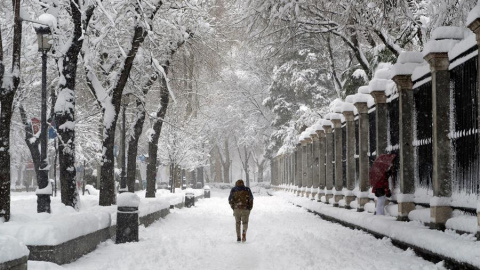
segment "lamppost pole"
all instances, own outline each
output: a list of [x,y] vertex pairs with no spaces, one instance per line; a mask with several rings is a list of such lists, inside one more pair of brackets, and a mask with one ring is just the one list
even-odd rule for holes
[[[44,212],[51,213],[50,201],[50,197],[52,190],[48,188],[49,184],[48,175],[47,144],[48,137],[47,132],[48,129],[47,124],[47,119],[46,115],[47,111],[47,92],[46,88],[47,80],[47,53],[51,47],[51,28],[46,24],[36,24],[34,27],[37,35],[39,50],[42,54],[42,92],[41,115],[40,152],[40,162],[39,175],[37,176],[38,188],[36,192],[37,196],[37,212],[39,213]],[[50,22],[56,19],[51,14],[42,14],[39,19],[40,22],[48,21]]]

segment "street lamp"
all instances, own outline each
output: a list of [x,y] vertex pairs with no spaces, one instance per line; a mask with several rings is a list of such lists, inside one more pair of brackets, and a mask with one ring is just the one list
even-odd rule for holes
[[47,104],[47,94],[46,87],[47,79],[46,75],[47,67],[47,53],[51,48],[52,44],[51,30],[48,23],[55,19],[51,14],[44,14],[39,17],[39,22],[42,24],[35,24],[34,27],[37,34],[38,45],[38,49],[42,54],[42,93],[41,116],[41,131],[40,135],[41,161],[39,172],[37,177],[38,187],[36,194],[37,194],[37,213],[46,212],[51,213],[50,202],[51,189],[46,188],[49,186],[48,175],[47,144],[47,122],[46,118]]
[[[121,158],[122,166],[120,185],[119,193],[126,192],[128,192],[126,181],[126,157],[125,153],[126,149],[126,142],[125,144],[126,136],[126,109],[129,103],[129,94],[123,94],[122,97],[122,132],[121,136],[122,136],[121,140],[122,154]],[[129,192],[133,192],[133,189],[132,191]]]

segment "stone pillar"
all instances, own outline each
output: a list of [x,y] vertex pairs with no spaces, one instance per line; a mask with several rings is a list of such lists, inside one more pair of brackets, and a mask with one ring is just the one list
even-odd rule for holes
[[[366,99],[360,101],[356,100],[354,104],[358,111],[359,115],[359,156],[359,196],[357,196],[357,200],[358,206],[357,211],[361,212],[364,211],[364,206],[369,200],[368,196],[369,182],[369,168],[368,147],[368,138],[369,126],[368,107],[367,103]],[[366,96],[363,94],[356,94],[360,96]]]
[[331,120],[334,126],[334,142],[335,172],[335,177],[334,202],[333,206],[338,208],[339,201],[343,199],[342,188],[343,190],[343,178],[342,149],[343,144],[342,135],[342,125],[341,120],[339,117]]
[[317,133],[311,135],[312,141],[312,187],[313,191],[312,196],[312,201],[318,192],[319,182],[319,157],[320,153],[319,146],[319,137]]
[[300,143],[302,143],[303,163],[303,171],[302,184],[303,196],[306,197],[310,196],[310,188],[309,184],[310,180],[310,158],[308,152],[310,152],[308,148],[309,148],[310,144],[310,139],[304,138],[304,140]]
[[345,208],[350,209],[350,203],[355,200],[355,196],[353,195],[353,191],[355,187],[355,175],[356,171],[355,152],[356,139],[355,135],[354,110],[342,111],[346,121],[346,181],[346,187],[348,191],[345,197]]
[[316,131],[319,137],[319,189],[319,193],[318,197],[320,202],[322,196],[325,196],[326,178],[326,168],[325,164],[326,160],[326,136],[324,131],[322,127],[322,129]]
[[295,180],[296,182],[297,190],[296,194],[299,196],[300,195],[300,191],[302,184],[302,150],[300,142],[299,144],[297,144],[295,152]]
[[270,161],[270,169],[271,185],[274,186],[275,186],[274,177],[274,171],[275,157],[272,157]]
[[[480,18],[476,18],[475,20],[468,25],[468,27],[471,31],[475,33],[476,37],[477,44],[480,49]],[[477,207],[477,224],[478,228],[477,233],[477,238],[480,239],[480,207]],[[477,106],[477,123],[480,127],[480,106]],[[480,84],[478,84],[477,93],[477,104],[480,104]],[[479,80],[480,78],[480,61],[478,61],[477,72],[478,72],[477,76],[477,80]],[[478,143],[480,146],[480,141]],[[480,140],[480,135],[479,138]]]
[[333,197],[333,185],[334,181],[333,176],[333,171],[334,167],[332,161],[333,163],[334,147],[334,140],[332,132],[332,126],[330,121],[326,119],[324,123],[323,127],[325,131],[326,141],[325,152],[326,150],[326,158],[325,162],[326,166],[325,171],[326,171],[325,175],[326,179],[326,192],[325,190],[326,203],[328,204],[330,199]]
[[311,195],[311,191],[313,184],[313,142],[311,137],[310,136],[306,138],[307,145],[306,146],[306,158],[307,162],[306,171],[306,183],[307,195],[309,196]]
[[430,65],[432,77],[432,138],[433,160],[433,193],[434,197],[430,203],[431,215],[431,222],[430,227],[436,229],[444,229],[446,221],[451,217],[452,209],[447,202],[451,196],[452,191],[451,180],[451,160],[450,141],[448,137],[450,129],[450,93],[449,84],[450,80],[448,52],[440,53],[436,53],[428,53],[424,58]]
[[376,105],[376,132],[375,136],[376,140],[376,151],[377,157],[382,154],[386,152],[385,150],[387,146],[387,134],[388,108],[386,103],[387,99],[384,91],[377,91],[376,89],[372,89],[371,94],[374,98]]
[[400,177],[399,181],[400,185],[400,192],[401,196],[398,196],[398,213],[397,220],[402,221],[407,221],[409,212],[415,209],[414,198],[415,189],[414,172],[414,161],[413,132],[413,108],[412,106],[414,101],[412,88],[414,87],[411,79],[411,75],[395,75],[393,79],[397,85],[399,96],[399,127],[400,163]]

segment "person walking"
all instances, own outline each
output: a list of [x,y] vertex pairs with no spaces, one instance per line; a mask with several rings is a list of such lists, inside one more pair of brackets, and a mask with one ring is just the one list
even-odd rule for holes
[[375,195],[377,199],[375,214],[376,215],[385,215],[385,210],[386,198],[390,198],[391,196],[391,192],[389,188],[389,184],[388,180],[393,174],[393,166],[388,169],[383,178],[382,181],[378,181],[376,185],[372,188],[372,191]]
[[[237,242],[246,242],[246,233],[248,228],[248,224],[250,212],[253,207],[253,195],[249,187],[246,187],[243,180],[240,179],[236,181],[235,186],[231,190],[228,200],[233,212],[236,222],[236,226]],[[243,227],[241,231],[241,223]],[[242,232],[242,234],[239,233]]]

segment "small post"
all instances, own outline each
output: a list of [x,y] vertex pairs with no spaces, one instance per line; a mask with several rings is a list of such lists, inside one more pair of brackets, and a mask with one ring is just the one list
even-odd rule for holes
[[123,192],[117,196],[117,215],[116,238],[116,244],[124,243],[129,242],[138,242],[139,236],[138,231],[138,210],[140,199],[135,193],[129,192]]

